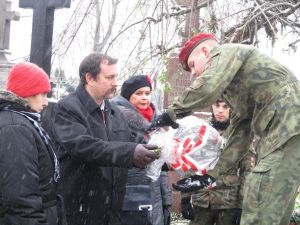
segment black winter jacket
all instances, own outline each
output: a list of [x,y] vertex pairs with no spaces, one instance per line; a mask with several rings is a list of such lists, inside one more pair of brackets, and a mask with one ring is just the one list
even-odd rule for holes
[[[134,168],[129,170],[128,174],[127,185],[149,185],[151,192],[151,201],[153,208],[150,220],[152,225],[162,225],[164,220],[163,207],[167,207],[171,206],[172,202],[172,196],[171,191],[168,186],[168,177],[167,172],[162,171],[160,176],[157,180],[153,182],[150,178],[146,176],[146,171],[147,170],[143,169]],[[148,143],[149,136],[147,135],[150,124],[138,111],[128,100],[121,96],[116,96],[113,100],[118,106],[126,118],[126,120],[130,128],[131,133],[131,141],[138,143]],[[157,111],[153,104],[150,104],[154,111],[153,120],[156,116]],[[131,218],[134,220],[137,218]]]
[[[0,225],[58,225],[56,185],[54,180],[55,168],[58,169],[55,165],[55,156],[51,144],[44,141],[36,128],[28,118],[15,112],[9,111],[12,110],[28,114],[29,108],[26,101],[9,92],[0,91]],[[30,115],[31,119],[35,120],[37,117]]]
[[130,139],[127,125],[123,116],[117,107],[105,100],[105,123],[104,123],[100,108],[86,91],[83,85],[79,85],[75,92],[56,103],[50,128],[50,133],[54,140],[58,148],[57,152],[61,167],[61,182],[59,186],[59,191],[64,197],[67,215],[68,223],[72,225],[90,225],[113,224],[117,222],[123,199],[128,168],[132,168],[132,162],[134,150],[137,144],[133,143],[129,143]]

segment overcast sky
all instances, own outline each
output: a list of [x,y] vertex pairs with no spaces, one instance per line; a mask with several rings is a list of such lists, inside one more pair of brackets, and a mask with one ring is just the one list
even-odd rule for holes
[[[23,60],[23,57],[30,55],[31,32],[32,14],[32,9],[22,9],[18,8],[18,0],[12,0],[12,10],[20,12],[21,16],[20,21],[13,21],[11,24],[10,49],[11,54],[8,58],[14,62],[17,62]],[[271,42],[268,40],[262,38],[259,48],[266,53],[274,57],[293,71],[300,80],[299,63],[300,65],[300,51],[294,53],[293,51],[285,49],[281,46],[287,46],[288,40],[281,38],[275,43],[275,47],[271,49]],[[81,45],[83,46],[73,46],[77,53],[73,53],[73,57],[69,57],[68,59],[62,59],[54,61],[54,66],[53,64],[52,69],[61,66],[57,64],[62,64],[67,74],[73,76],[78,76],[77,73],[79,64],[83,56],[89,53],[91,46]],[[62,9],[57,11],[55,15],[54,36],[55,41],[55,35],[59,34],[63,27],[64,23],[64,19],[72,9]],[[120,52],[123,52],[127,50],[120,49]]]

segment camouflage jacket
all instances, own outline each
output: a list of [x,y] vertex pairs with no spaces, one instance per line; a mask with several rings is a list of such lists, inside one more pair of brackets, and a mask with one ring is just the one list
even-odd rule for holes
[[[241,208],[241,205],[243,197],[243,192],[246,174],[247,175],[250,173],[253,167],[251,163],[255,155],[253,151],[249,151],[244,155],[240,155],[238,161],[237,166],[223,173],[222,176],[218,177],[216,181],[217,183],[216,187],[209,190],[205,189],[197,191],[191,195],[192,200],[192,204],[201,207],[206,208],[210,207],[213,209],[222,209]],[[182,197],[187,197],[191,193],[182,193]],[[227,149],[227,151],[233,151],[237,151],[234,149]],[[219,131],[222,136],[222,132]],[[224,151],[221,153],[224,154]],[[230,154],[234,154],[233,152]]]
[[[274,151],[281,146],[292,137],[300,133],[300,84],[296,77],[285,67],[270,57],[258,51],[255,47],[238,44],[226,44],[214,48],[211,53],[212,54],[211,63],[208,69],[187,88],[182,95],[175,99],[167,111],[170,117],[174,120],[182,113],[190,112],[207,107],[214,103],[220,96],[224,99],[236,116],[231,120],[231,124],[229,128],[229,136],[227,145],[214,170],[208,172],[211,176],[216,177],[236,166],[237,156],[243,154],[248,150],[254,135],[260,140],[257,146],[258,161]],[[235,149],[240,152],[233,155],[229,148]]]

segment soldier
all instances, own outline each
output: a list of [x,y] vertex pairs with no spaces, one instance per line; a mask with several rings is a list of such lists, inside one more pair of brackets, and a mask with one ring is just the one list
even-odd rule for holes
[[[197,79],[188,87],[182,95],[177,98],[161,116],[154,121],[153,126],[165,126],[173,123],[177,119],[185,116],[197,109],[205,108],[215,102],[221,95],[236,115],[230,122],[228,143],[214,170],[208,171],[208,175],[200,177],[205,184],[217,179],[222,175],[222,171],[227,171],[234,166],[237,156],[248,150],[254,134],[259,140],[256,147],[257,153],[257,165],[246,179],[241,224],[269,225],[273,224],[288,224],[294,205],[297,189],[300,183],[300,169],[299,165],[300,157],[299,151],[300,141],[300,83],[291,71],[270,57],[262,53],[254,47],[240,44],[227,44],[219,45],[214,34],[200,33],[187,41],[181,50],[179,58],[184,69],[191,72]],[[231,153],[232,148],[242,152]]]
[[[238,161],[233,168],[228,171],[223,171],[223,175],[216,181],[217,185],[215,188],[209,189],[202,189],[192,193],[181,193],[182,199],[181,198],[182,213],[184,218],[192,220],[191,225],[195,224],[198,225],[238,225],[240,220],[242,193],[245,177],[251,170],[251,159],[254,158],[254,154],[249,151],[245,156],[240,154]],[[212,116],[210,123],[226,140],[226,135],[225,133],[226,129],[230,123],[230,109],[223,99],[219,98],[211,107],[212,112]],[[235,149],[230,149],[231,151],[235,151]],[[191,198],[192,200],[192,206],[191,203]]]

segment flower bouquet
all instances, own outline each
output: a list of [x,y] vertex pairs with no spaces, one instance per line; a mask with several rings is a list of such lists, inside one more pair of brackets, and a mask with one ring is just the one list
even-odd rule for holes
[[160,129],[156,130],[150,134],[149,144],[154,144],[159,146],[160,152],[160,158],[151,163],[147,168],[147,174],[152,180],[156,180],[159,177],[162,165],[166,163],[174,170],[183,175],[189,172],[199,175],[204,175],[207,170],[213,169],[217,162],[221,151],[222,139],[217,130],[215,129],[205,121],[194,116],[190,116],[176,121],[180,124],[178,129],[170,129],[167,131]]

